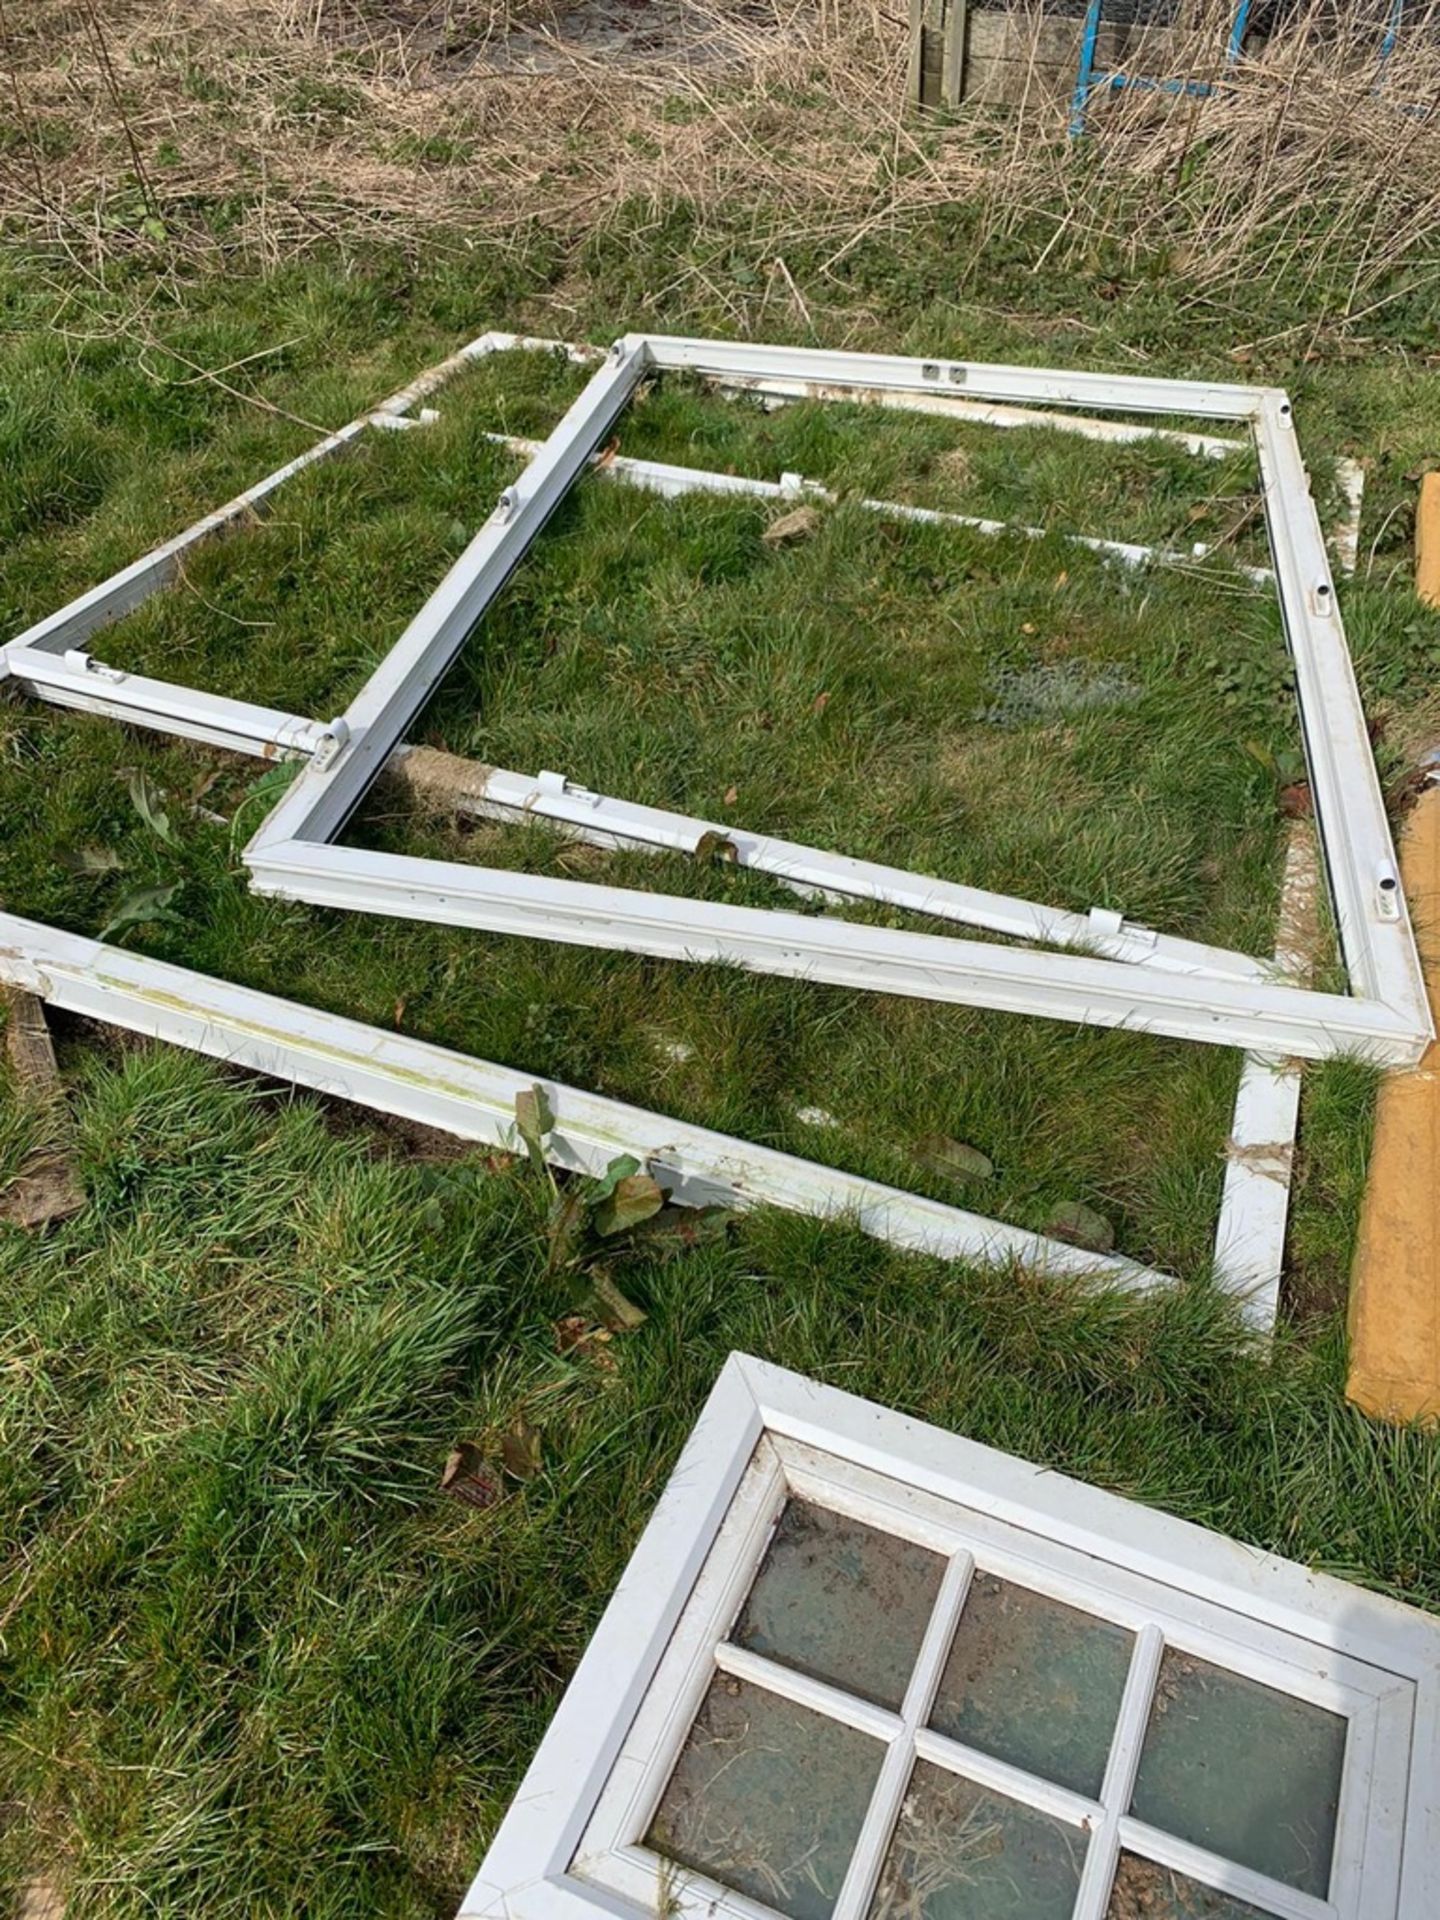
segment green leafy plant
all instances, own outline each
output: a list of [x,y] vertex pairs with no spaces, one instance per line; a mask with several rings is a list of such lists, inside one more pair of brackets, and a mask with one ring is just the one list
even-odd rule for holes
[[171,903],[180,890],[180,882],[137,888],[126,894],[100,932],[100,940],[113,939],[135,927],[162,922],[179,924],[180,916],[171,910]]
[[[548,1252],[547,1271],[552,1274],[581,1266],[611,1243],[657,1219],[666,1209],[666,1193],[633,1155],[616,1156],[598,1178],[571,1177],[562,1186],[545,1156],[545,1140],[556,1124],[545,1090],[536,1084],[516,1096],[516,1125],[531,1164],[549,1185],[551,1197],[547,1220]],[[622,1325],[628,1313],[639,1313],[609,1281]],[[677,1214],[691,1210],[669,1209]]]

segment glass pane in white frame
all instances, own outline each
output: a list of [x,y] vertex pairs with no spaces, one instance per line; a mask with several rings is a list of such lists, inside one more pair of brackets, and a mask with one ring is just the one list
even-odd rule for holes
[[1323,1898],[1328,1889],[1347,1731],[1344,1717],[1170,1647],[1161,1663],[1130,1805],[1135,1816]]
[[665,1859],[697,1870],[795,1920],[830,1920],[876,1783],[885,1748],[867,1733],[837,1723],[737,1675],[715,1673],[650,1824],[645,1843]]
[[868,1920],[1069,1920],[1077,1897],[1089,1833],[922,1760],[917,1763],[900,1809]]
[[[1440,1897],[1436,1811],[1425,1785],[1440,1749],[1440,1625],[1422,1615],[742,1356],[733,1356],[462,1911],[466,1916],[599,1915],[638,1920],[660,1911],[753,1920],[776,1909],[657,1855],[644,1840],[700,1704],[718,1669],[882,1742],[886,1751],[833,1912],[837,1920],[866,1920],[917,1760],[1071,1828],[1085,1844],[1074,1912],[1083,1920],[1105,1920],[1121,1852],[1225,1900],[1288,1920],[1429,1920]],[[1319,1898],[1145,1823],[1126,1811],[1164,1645],[1346,1718],[1348,1734],[1328,1898]],[[1093,1800],[937,1735],[925,1723],[977,1558],[984,1568],[1135,1632],[1134,1653],[1102,1787]],[[728,1639],[786,1499],[808,1499],[947,1556],[947,1571],[898,1712],[773,1663]]]
[[937,1732],[1092,1797],[1100,1793],[1134,1644],[1134,1636],[1123,1627],[978,1569],[972,1580],[928,1722]]
[[885,1707],[899,1707],[939,1590],[945,1562],[936,1552],[823,1506],[794,1498],[786,1503],[731,1637],[741,1646]]

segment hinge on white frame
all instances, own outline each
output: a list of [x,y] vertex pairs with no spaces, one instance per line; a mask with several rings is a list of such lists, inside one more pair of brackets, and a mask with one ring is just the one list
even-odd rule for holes
[[349,726],[345,719],[337,716],[321,730],[310,764],[318,771],[330,765],[350,741],[351,735]]
[[602,796],[598,793],[573,784],[563,774],[553,771],[542,771],[537,774],[535,783],[537,793],[558,797],[563,796],[597,807],[601,804]]
[[83,650],[71,649],[62,654],[63,664],[68,670],[103,679],[111,683],[120,683],[128,677],[126,673],[94,659]]
[[1378,913],[1382,919],[1393,921],[1400,919],[1400,886],[1398,874],[1391,862],[1385,861],[1378,866],[1376,877],[1376,892]]
[[369,417],[369,425],[385,430],[402,431],[433,425],[441,417],[437,409],[423,408],[415,415],[377,413]]

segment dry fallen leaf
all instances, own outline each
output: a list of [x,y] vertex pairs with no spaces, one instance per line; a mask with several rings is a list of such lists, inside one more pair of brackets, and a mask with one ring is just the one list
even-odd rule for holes
[[723,798],[723,804],[730,806],[735,804],[738,799],[738,786],[732,785],[726,791]]
[[615,1355],[610,1349],[615,1336],[609,1328],[595,1324],[586,1314],[570,1313],[555,1323],[556,1345],[562,1354],[568,1353],[586,1357],[604,1372],[613,1372],[616,1367]]
[[503,1496],[502,1485],[477,1444],[470,1441],[460,1441],[449,1455],[440,1480],[440,1489],[460,1501],[482,1510],[497,1504]]
[[526,1481],[534,1477],[540,1469],[542,1454],[541,1433],[528,1422],[522,1414],[517,1416],[502,1441],[502,1459],[506,1472],[517,1480]]
[[699,837],[693,855],[697,864],[735,864],[738,860],[738,850],[733,840],[716,830],[708,830]]
[[1279,809],[1283,817],[1295,819],[1312,817],[1314,811],[1311,791],[1307,782],[1299,780],[1280,789],[1278,799]]

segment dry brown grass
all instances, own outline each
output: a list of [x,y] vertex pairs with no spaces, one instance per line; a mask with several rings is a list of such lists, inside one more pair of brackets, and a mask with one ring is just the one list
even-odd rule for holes
[[[1091,141],[1068,140],[1064,99],[1037,83],[1014,112],[966,110],[942,122],[904,108],[908,29],[901,0],[213,0],[0,0],[0,42],[8,68],[0,145],[0,218],[10,232],[99,253],[129,244],[274,262],[319,244],[363,245],[371,237],[496,241],[542,229],[567,240],[620,221],[634,234],[683,199],[700,229],[807,259],[816,279],[868,236],[952,201],[981,200],[988,237],[1039,232],[1044,257],[1089,268],[1164,257],[1169,274],[1213,291],[1242,276],[1322,278],[1353,317],[1386,292],[1396,267],[1426,259],[1440,187],[1440,123],[1401,108],[1440,99],[1437,39],[1413,32],[1376,93],[1377,22],[1298,14],[1211,98],[1178,102],[1132,93],[1096,105]],[[1208,75],[1223,41],[1221,11],[1195,22],[1193,72]]]

